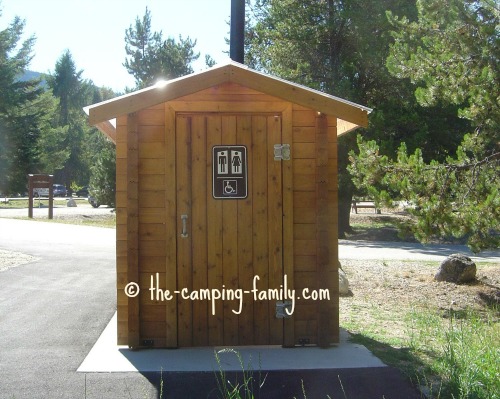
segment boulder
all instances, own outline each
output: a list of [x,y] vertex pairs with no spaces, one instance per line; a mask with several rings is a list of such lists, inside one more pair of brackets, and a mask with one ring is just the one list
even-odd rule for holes
[[345,273],[342,269],[339,268],[339,295],[344,296],[349,295],[350,293],[349,286],[349,282],[347,277]]
[[445,259],[441,264],[438,272],[435,276],[435,281],[444,281],[458,284],[476,281],[476,265],[470,258],[462,254],[452,254]]
[[69,199],[67,202],[67,207],[77,207],[76,201],[73,199]]

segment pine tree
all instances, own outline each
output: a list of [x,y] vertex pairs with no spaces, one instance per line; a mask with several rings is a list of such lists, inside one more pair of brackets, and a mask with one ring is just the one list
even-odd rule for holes
[[[72,184],[85,185],[89,181],[91,164],[86,149],[90,136],[94,130],[88,126],[82,107],[90,103],[94,93],[94,86],[92,82],[86,81],[82,78],[83,71],[77,69],[70,51],[66,50],[57,61],[54,72],[47,77],[47,83],[58,101],[57,114],[57,123],[59,130],[58,144],[54,151],[58,151],[61,156],[65,150],[67,157],[62,165],[58,165],[56,169],[51,172],[55,174],[56,181],[62,183],[69,189]],[[55,137],[52,144],[56,145]]]
[[36,143],[41,133],[39,120],[44,117],[43,108],[38,106],[44,101],[40,97],[43,91],[38,80],[20,80],[32,58],[32,50],[35,40],[33,36],[21,43],[20,42],[26,23],[17,16],[6,29],[0,30],[0,170],[0,191],[4,193],[25,193],[27,184],[27,174],[37,172],[38,158]]
[[155,83],[159,80],[167,80],[189,74],[193,72],[191,64],[198,59],[199,53],[194,54],[194,48],[197,40],[193,41],[190,38],[184,39],[180,35],[178,43],[174,38],[169,37],[164,41],[162,32],[153,32],[151,25],[151,14],[147,7],[142,20],[137,16],[134,27],[132,25],[125,31],[125,48],[127,56],[123,64],[129,73],[135,77],[137,89],[146,87]]
[[[429,110],[416,103],[410,82],[390,75],[385,65],[393,39],[390,33],[391,25],[386,15],[386,10],[407,14],[414,18],[418,16],[414,3],[395,0],[367,1],[354,0],[326,1],[308,0],[260,0],[248,7],[252,12],[253,25],[247,30],[246,45],[246,61],[253,67],[295,82],[374,108],[370,118],[369,128],[362,131],[364,137],[376,140],[383,154],[395,154],[402,140],[406,140],[411,151],[421,146],[426,157],[446,157],[450,147],[460,142],[458,133],[466,123],[457,119],[456,108],[439,104]],[[354,186],[347,170],[349,151],[356,148],[356,135],[349,134],[339,138],[338,158],[339,170],[339,236],[350,231],[349,221],[352,196],[362,192]],[[452,127],[447,134],[441,134],[441,127],[446,123]]]
[[[398,18],[389,13],[389,18],[395,29],[393,33],[395,40],[386,64],[397,78],[410,79],[416,85],[415,94],[420,104],[427,107],[442,102],[457,107],[459,116],[470,122],[470,130],[450,156],[440,160],[425,160],[420,149],[410,152],[403,142],[395,160],[381,154],[375,142],[359,142],[359,154],[351,153],[352,169],[358,186],[370,191],[378,200],[390,203],[392,199],[404,199],[416,217],[416,223],[413,227],[416,237],[423,241],[438,237],[454,237],[466,239],[469,246],[475,251],[500,246],[500,100],[500,41],[498,30],[500,13],[497,6],[489,0],[417,0],[418,19]],[[443,126],[444,133],[448,126]]]
[[91,189],[90,193],[94,198],[97,204],[105,204],[111,207],[115,207],[116,179],[116,160],[115,145],[101,136],[100,150],[91,169],[90,185]]

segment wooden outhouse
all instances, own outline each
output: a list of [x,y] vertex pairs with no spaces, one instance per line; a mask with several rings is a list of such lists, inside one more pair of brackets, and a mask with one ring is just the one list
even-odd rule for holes
[[255,71],[239,63],[228,63],[88,107],[89,120],[116,143],[116,245],[118,344],[134,347],[175,347],[241,345],[276,345],[291,346],[309,344],[325,346],[339,341],[337,195],[337,137],[367,123],[368,108]]

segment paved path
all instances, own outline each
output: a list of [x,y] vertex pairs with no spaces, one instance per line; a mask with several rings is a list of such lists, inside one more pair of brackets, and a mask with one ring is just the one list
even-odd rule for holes
[[451,254],[458,253],[463,253],[470,257],[476,262],[487,262],[500,263],[500,251],[485,251],[478,254],[474,254],[464,245],[423,245],[419,243],[393,242],[352,241],[346,240],[340,240],[339,245],[339,259],[368,260],[404,260],[427,261],[441,261]]
[[[467,255],[472,258],[475,262],[496,262],[500,263],[500,250],[494,251],[485,251],[478,254],[474,254],[464,245],[423,245],[419,243],[403,242],[349,241],[351,240],[339,240],[339,259],[368,260],[407,260],[430,261],[441,261],[448,256],[454,253],[462,253]],[[109,215],[114,209],[106,207],[94,208],[84,201],[78,201],[78,207],[72,208],[61,206],[54,208],[54,217],[60,216],[83,215],[89,216]],[[27,209],[0,209],[0,218],[12,218],[27,217]],[[34,218],[46,218],[48,213],[48,208],[34,208]]]
[[36,257],[36,261],[0,272],[0,399],[41,398],[121,398],[115,392],[129,392],[131,398],[154,397],[155,390],[143,375],[136,373],[130,376],[90,375],[75,372],[96,341],[116,310],[115,277],[115,229],[109,229],[22,220],[0,219],[0,249],[24,253]]
[[[81,200],[77,201],[77,207],[55,206],[53,211],[54,213],[54,217],[72,215],[83,215],[87,216],[106,215],[113,212],[113,208],[102,206],[98,208],[94,208],[88,203]],[[0,211],[0,218],[28,218],[28,208],[2,208]],[[35,201],[35,205],[33,209],[33,214],[35,218],[48,218],[48,207],[46,206],[39,208],[36,205],[36,199]]]
[[[158,384],[158,374],[138,373],[80,373],[76,372],[116,310],[115,279],[115,229],[110,229],[0,218],[0,250],[18,252],[35,257],[35,261],[0,271],[0,398],[129,398],[156,398],[158,394],[154,384]],[[341,258],[414,259],[426,259],[441,255],[442,248],[422,248],[409,243],[403,251],[395,243],[374,243],[342,242],[340,250]],[[397,388],[401,381],[397,374],[381,374],[380,370],[373,370],[372,374],[364,372],[356,377],[351,374],[342,374],[346,380],[353,378],[352,387],[361,387],[359,381],[364,380],[367,386],[375,386],[378,381],[389,381],[386,386]],[[213,373],[203,376],[165,377],[167,382],[181,384],[197,382],[204,378],[213,382]],[[327,384],[332,381],[331,375],[314,372],[308,376],[317,384]],[[269,380],[275,379],[277,386],[290,380],[290,375],[283,373],[271,376]],[[294,373],[299,397],[301,375]],[[498,254],[490,254],[487,260],[498,261]],[[361,397],[357,393],[349,397]]]

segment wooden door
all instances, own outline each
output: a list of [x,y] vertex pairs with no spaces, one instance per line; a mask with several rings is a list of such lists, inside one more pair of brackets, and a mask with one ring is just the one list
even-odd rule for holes
[[[273,147],[281,142],[281,117],[273,115],[178,114],[176,118],[176,143],[177,275],[177,290],[182,292],[177,295],[177,346],[283,344],[283,320],[275,317],[276,300],[254,300],[254,281],[259,292],[271,289],[280,289],[283,283],[283,235],[282,162],[274,160]],[[213,146],[242,146],[246,147],[247,197],[242,199],[229,198],[225,199],[213,198]]]

